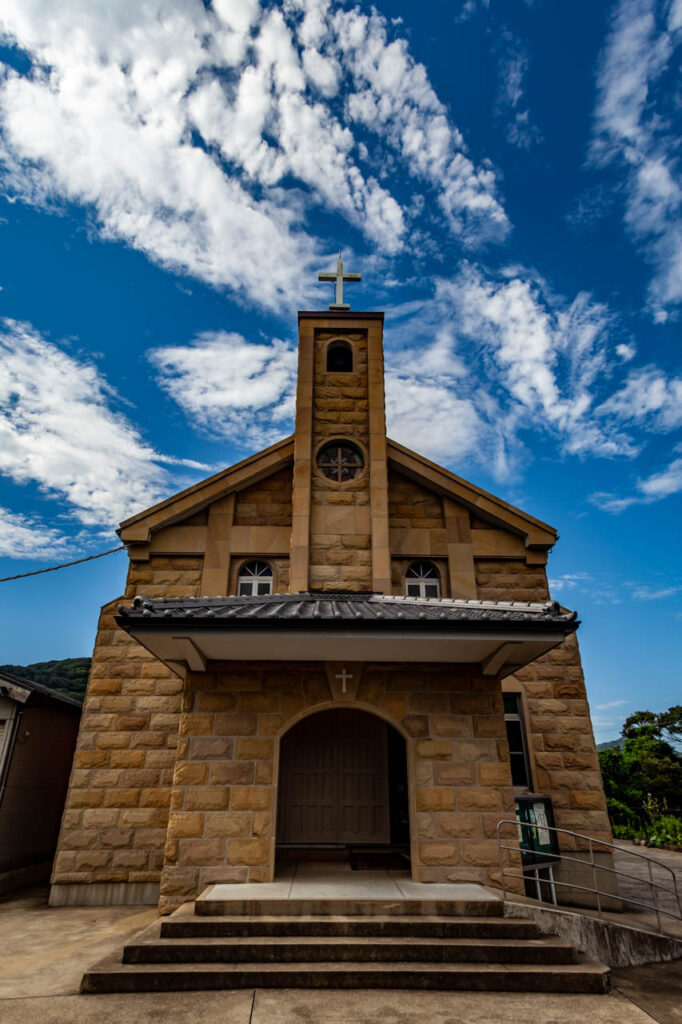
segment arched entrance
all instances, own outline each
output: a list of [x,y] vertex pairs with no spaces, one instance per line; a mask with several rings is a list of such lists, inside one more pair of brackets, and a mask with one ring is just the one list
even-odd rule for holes
[[381,718],[364,710],[341,708],[319,712],[304,719],[291,728],[281,739],[278,796],[277,841],[279,854],[289,860],[295,850],[357,853],[357,847],[369,852],[407,850],[409,846],[409,823],[406,750],[404,738]]

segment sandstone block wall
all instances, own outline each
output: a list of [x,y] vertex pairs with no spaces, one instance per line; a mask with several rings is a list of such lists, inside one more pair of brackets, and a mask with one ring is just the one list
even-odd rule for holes
[[[312,442],[313,462],[311,481],[309,585],[311,589],[330,590],[372,590],[372,574],[369,469],[369,413],[367,344],[366,331],[339,335],[339,332],[316,332],[314,355],[314,378],[312,424]],[[315,455],[319,446],[330,438],[346,437],[355,441],[362,448],[366,467],[359,479],[339,485],[320,476],[315,467]],[[352,344],[354,353],[354,373],[326,373],[327,341],[341,336]]]
[[336,703],[322,664],[232,664],[188,676],[181,719],[161,892],[161,907],[166,913],[213,882],[269,881],[275,867],[276,803],[279,740],[289,727],[306,713],[336,706],[360,707],[384,717],[407,738],[413,877],[421,881],[496,881],[499,859],[495,828],[501,815],[513,815],[513,798],[499,682],[448,666],[416,665],[402,671],[387,665],[365,665],[353,699]]
[[[588,704],[577,636],[573,634],[561,645],[535,661],[505,681],[505,687],[525,693],[526,726],[535,791],[551,796],[554,809],[556,826],[611,841],[611,833]],[[498,600],[542,601],[550,597],[544,566],[527,566],[520,560],[499,561],[481,560],[476,563],[480,597]],[[569,837],[562,837],[560,845],[567,850],[575,845]]]
[[[162,867],[183,682],[115,625],[114,616],[120,598],[104,606],[101,613],[88,686],[53,871],[52,884],[79,883],[158,882]],[[169,558],[153,557],[149,563],[131,563],[124,600],[129,601],[139,593],[156,597],[196,596],[201,573],[201,558]]]
[[292,467],[287,467],[237,493],[235,502],[234,519],[234,526],[291,526],[292,518]]
[[412,561],[425,558],[434,563],[440,575],[442,596],[458,596],[450,594],[447,554],[447,535],[442,498],[391,468],[388,477],[388,492],[389,526],[391,541],[391,593],[400,595],[405,593],[405,574]]

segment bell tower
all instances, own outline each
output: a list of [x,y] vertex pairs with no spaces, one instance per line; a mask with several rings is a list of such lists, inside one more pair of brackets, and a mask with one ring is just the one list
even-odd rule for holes
[[383,312],[352,312],[343,301],[343,281],[360,280],[360,275],[344,274],[340,255],[336,274],[320,274],[320,279],[336,282],[336,300],[327,311],[298,313],[299,346],[294,465],[290,592],[312,590],[390,592],[390,569],[383,352]]

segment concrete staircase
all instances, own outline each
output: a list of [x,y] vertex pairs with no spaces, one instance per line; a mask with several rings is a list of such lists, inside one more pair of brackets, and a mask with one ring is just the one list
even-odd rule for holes
[[579,956],[569,943],[540,934],[533,921],[505,918],[502,900],[281,899],[213,900],[203,897],[149,927],[124,947],[123,954],[113,954],[92,967],[82,979],[81,992],[92,993],[254,988],[354,988],[586,993],[606,993],[609,988],[609,968]]

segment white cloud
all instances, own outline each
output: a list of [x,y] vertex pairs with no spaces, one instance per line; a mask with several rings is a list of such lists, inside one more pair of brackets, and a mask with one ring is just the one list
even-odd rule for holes
[[504,49],[499,60],[500,87],[497,102],[497,113],[507,120],[506,135],[507,141],[518,148],[527,150],[543,140],[540,131],[531,121],[529,109],[521,107],[525,89],[525,80],[529,65],[529,57],[522,43],[511,32],[504,30],[499,38]]
[[490,4],[490,0],[464,0],[456,20],[463,22],[467,21],[480,11],[489,9]]
[[70,541],[57,530],[27,516],[0,507],[0,556],[19,559],[50,558],[63,555]]
[[596,705],[596,710],[608,710],[612,708],[623,706],[630,704],[631,702],[627,700],[616,700]]
[[617,726],[617,722],[614,719],[592,714],[591,718],[592,726],[596,729],[606,729]]
[[390,313],[393,322],[390,340],[398,345],[386,352],[386,401],[387,433],[393,439],[431,458],[460,471],[474,463],[484,466],[498,480],[508,479],[515,467],[514,428],[501,430],[502,411],[492,397],[477,386],[457,348],[458,341],[453,327],[444,314],[440,301],[429,304],[418,303],[394,308]]
[[471,399],[457,397],[453,389],[441,381],[413,373],[403,375],[389,372],[386,377],[387,431],[391,438],[435,460],[458,462],[484,447],[489,428],[480,417]]
[[[253,0],[206,5],[199,0],[170,0],[162,6],[125,0],[108,6],[83,0],[66,0],[57,8],[48,0],[6,0],[0,13],[0,33],[30,56],[33,66],[27,74],[8,68],[0,78],[0,160],[4,166],[4,188],[12,195],[47,208],[65,199],[89,209],[103,237],[123,240],[166,267],[188,273],[275,309],[290,305],[321,252],[304,227],[305,210],[313,202],[339,214],[390,255],[403,248],[414,204],[403,208],[371,169],[369,153],[380,168],[393,159],[396,176],[419,179],[458,236],[469,243],[505,237],[509,224],[499,199],[494,169],[465,155],[463,138],[430,85],[425,69],[413,60],[403,39],[388,40],[394,31],[376,11],[368,17],[326,0],[285,0],[266,9]],[[371,135],[372,147],[354,137],[358,126]]]
[[597,415],[615,416],[623,422],[646,423],[653,429],[660,432],[673,430],[682,425],[682,377],[668,379],[661,370],[653,365],[632,371],[621,388],[610,396],[596,411]]
[[628,496],[619,496],[605,492],[596,492],[589,497],[592,503],[604,510],[615,513],[619,513],[634,505],[646,505],[682,492],[682,458],[674,458],[666,468],[638,481],[636,494]]
[[[411,175],[432,186],[452,232],[466,244],[503,240],[511,227],[497,194],[497,181],[492,166],[484,160],[477,167],[467,155],[462,134],[449,120],[446,109],[432,88],[424,66],[414,61],[403,38],[389,42],[386,20],[374,10],[367,16],[355,8],[349,11],[337,10],[330,4],[325,4],[330,11],[336,10],[331,19],[334,36],[332,48],[351,77],[345,105],[352,121],[382,137],[399,156]],[[303,8],[319,4],[320,0],[295,0]]]
[[682,590],[681,586],[677,585],[653,587],[649,585],[642,585],[634,588],[632,595],[636,600],[650,601],[655,600],[659,600],[674,596]]
[[496,381],[506,389],[510,398],[526,420],[531,417],[561,438],[563,447],[570,454],[612,456],[634,454],[637,450],[631,439],[616,426],[606,431],[592,415],[595,386],[608,364],[610,314],[606,307],[582,292],[570,304],[556,296],[540,277],[522,268],[510,268],[497,278],[487,275],[478,267],[464,266],[460,274],[452,280],[439,282],[437,293],[441,301],[447,303],[449,316],[461,334],[483,349],[483,356]]
[[662,323],[667,317],[667,307],[682,301],[682,185],[680,181],[677,138],[669,123],[668,104],[674,85],[666,79],[673,65],[673,58],[682,41],[682,27],[678,4],[671,6],[666,24],[667,4],[662,0],[619,0],[600,64],[591,159],[597,165],[614,164],[623,168],[626,180],[624,221],[628,231],[655,267],[655,275],[651,283],[649,296],[655,319]]
[[550,592],[580,588],[585,585],[589,585],[593,578],[589,573],[582,572],[576,573],[567,573],[557,577],[549,579]]
[[[62,513],[86,525],[112,525],[155,502],[169,490],[169,481],[161,463],[174,461],[157,453],[143,441],[137,430],[123,415],[111,409],[115,395],[99,371],[89,362],[81,361],[41,337],[28,325],[6,320],[0,324],[0,472],[20,484],[35,482],[46,495],[62,502]],[[51,530],[42,531],[48,545],[57,543],[56,534]],[[21,527],[36,529],[29,523],[15,518],[14,524],[22,535]]]
[[665,469],[652,475],[640,482],[639,487],[645,498],[654,501],[682,491],[682,458],[676,458]]
[[637,352],[636,346],[632,343],[621,343],[616,346],[616,353],[623,362],[627,362],[633,359]]
[[[419,432],[420,442],[442,459],[454,461],[462,472],[464,457],[482,464],[500,480],[511,477],[524,456],[523,441],[528,432],[555,440],[564,454],[581,457],[636,458],[645,446],[647,433],[666,433],[682,423],[682,382],[654,365],[629,369],[637,352],[636,345],[619,340],[620,326],[608,308],[583,292],[571,300],[556,294],[542,276],[522,266],[510,266],[494,275],[477,265],[465,264],[452,279],[436,279],[434,298],[388,309],[392,325],[387,352],[387,383],[396,411],[389,411],[392,432],[402,429],[406,444],[409,418],[425,425]],[[639,499],[602,494],[593,497],[596,505],[617,511],[638,500],[651,500],[678,487],[676,462],[666,471],[642,482]],[[478,431],[478,444],[470,444],[471,429]],[[427,428],[431,408],[434,416],[429,437]]]
[[250,343],[238,333],[208,332],[198,336],[191,345],[160,348],[150,351],[149,357],[158,372],[160,385],[177,403],[194,423],[214,436],[229,438],[236,446],[265,446],[283,437],[291,430],[294,411],[295,394],[296,354],[291,344],[276,339],[267,344]]

